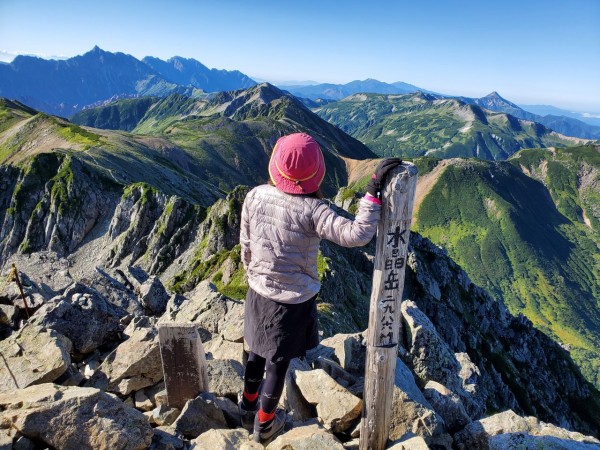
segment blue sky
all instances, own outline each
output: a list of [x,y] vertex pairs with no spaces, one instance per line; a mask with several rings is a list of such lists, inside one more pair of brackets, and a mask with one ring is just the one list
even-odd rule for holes
[[85,1],[0,0],[0,60],[9,61],[17,54],[69,57],[84,53],[95,45],[112,52],[120,51],[140,58],[150,55],[166,59],[175,55],[194,58],[212,68],[237,69],[253,77],[276,82],[295,80],[342,83],[358,79],[374,78],[386,82],[404,81],[426,89],[453,95],[482,96],[494,90],[510,100],[522,104],[547,104],[579,111],[600,113],[600,0],[507,0],[496,2],[482,0],[360,1],[283,1],[119,0]]

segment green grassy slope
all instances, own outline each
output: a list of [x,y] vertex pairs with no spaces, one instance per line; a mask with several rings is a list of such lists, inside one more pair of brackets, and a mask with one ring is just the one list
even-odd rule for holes
[[74,115],[70,118],[71,122],[80,125],[103,129],[130,131],[137,126],[151,106],[158,101],[158,98],[148,97],[127,99],[112,103],[101,107],[83,110]]
[[340,101],[328,104],[314,110],[318,115],[364,143],[380,156],[418,157],[427,155],[441,158],[462,157],[474,157],[490,160],[506,159],[517,151],[524,148],[574,145],[584,141],[562,136],[536,123],[518,119],[507,114],[484,110],[476,105],[468,105],[456,99],[440,99],[431,95],[418,93],[402,95],[358,94]]
[[524,313],[538,327],[571,347],[573,356],[588,377],[596,386],[600,386],[600,181],[600,155],[594,146],[567,149],[522,151],[506,162],[491,162],[471,160],[455,160],[445,168],[420,204],[414,229],[448,250],[450,256],[462,266],[476,282],[504,301],[513,313]]

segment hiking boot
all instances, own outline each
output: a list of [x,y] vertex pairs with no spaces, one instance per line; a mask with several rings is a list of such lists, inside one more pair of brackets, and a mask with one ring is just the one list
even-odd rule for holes
[[259,421],[258,414],[255,416],[254,427],[253,441],[260,443],[265,446],[266,446],[284,431],[286,420],[286,414],[284,410],[278,409],[273,419],[266,424],[261,424]]
[[254,429],[255,416],[256,416],[258,409],[258,403],[257,401],[255,409],[250,410],[246,410],[243,405],[243,398],[239,395],[238,402],[238,410],[240,417],[240,423],[242,427],[252,433]]

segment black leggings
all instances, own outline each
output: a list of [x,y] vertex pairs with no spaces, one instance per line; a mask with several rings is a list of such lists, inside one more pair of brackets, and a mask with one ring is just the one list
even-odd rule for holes
[[[249,394],[254,394],[258,392],[261,382],[263,383],[260,399],[260,406],[263,411],[267,413],[271,413],[275,411],[279,402],[284,386],[286,374],[289,366],[290,361],[282,361],[274,363],[250,351],[246,367],[244,381],[244,390]],[[263,376],[265,372],[266,367],[266,377],[263,382]]]

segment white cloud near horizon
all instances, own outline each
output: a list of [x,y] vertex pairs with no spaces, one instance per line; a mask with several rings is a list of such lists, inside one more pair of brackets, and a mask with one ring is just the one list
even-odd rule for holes
[[15,51],[9,51],[0,49],[0,61],[9,63],[13,61],[15,57],[20,55],[27,56],[32,56],[52,60],[61,60],[68,59],[70,56],[49,55],[43,54],[37,54]]

